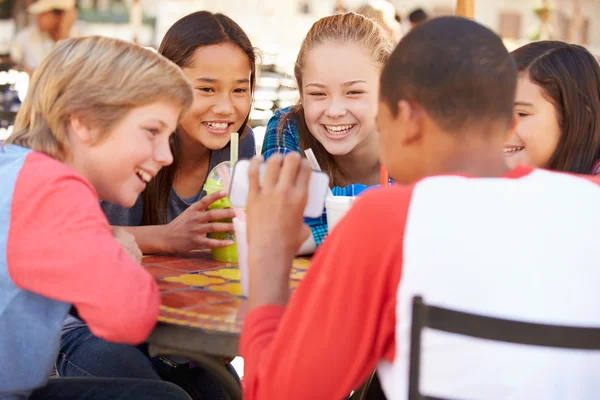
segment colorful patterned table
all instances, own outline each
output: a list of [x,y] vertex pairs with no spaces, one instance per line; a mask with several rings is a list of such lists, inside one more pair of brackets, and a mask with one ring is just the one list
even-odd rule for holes
[[[150,354],[185,358],[199,364],[219,378],[227,389],[232,399],[241,399],[241,391],[238,383],[225,368],[222,357],[234,357],[238,355],[238,344],[244,318],[247,312],[247,301],[242,294],[237,265],[218,262],[211,260],[209,251],[200,251],[180,255],[168,256],[149,256],[143,258],[142,264],[156,279],[161,292],[162,305],[157,326],[148,340]],[[310,260],[301,258],[295,260],[290,276],[290,285],[292,289],[296,287],[310,264]]]

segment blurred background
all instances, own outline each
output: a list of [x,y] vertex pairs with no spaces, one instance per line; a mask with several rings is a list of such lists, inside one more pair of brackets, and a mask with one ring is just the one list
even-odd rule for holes
[[[275,109],[293,104],[298,100],[292,70],[301,41],[312,24],[319,18],[339,11],[360,11],[380,19],[398,39],[410,29],[413,16],[429,18],[454,14],[456,0],[198,0],[76,0],[77,13],[74,27],[80,35],[104,35],[136,42],[144,46],[157,48],[165,32],[179,18],[194,11],[205,10],[224,13],[239,23],[262,53],[261,69],[251,119],[260,143],[264,127]],[[600,54],[600,0],[475,0],[475,19],[498,33],[505,41],[508,48],[512,49],[529,41],[541,39],[557,39],[585,45],[595,54]],[[36,24],[36,17],[26,10],[35,0],[0,0],[0,140],[10,133],[12,120],[26,92],[29,76],[11,60],[11,49],[19,32]]]

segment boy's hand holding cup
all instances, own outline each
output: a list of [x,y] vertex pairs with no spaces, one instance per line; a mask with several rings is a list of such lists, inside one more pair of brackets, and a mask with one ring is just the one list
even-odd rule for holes
[[267,168],[262,188],[259,182],[259,168],[263,161],[261,157],[255,157],[251,162],[249,173],[249,188],[247,206],[247,225],[249,272],[250,276],[249,295],[251,308],[264,304],[286,304],[289,293],[289,273],[297,251],[309,233],[309,228],[303,223],[303,216],[308,197],[308,186],[312,171],[309,162],[297,153],[290,153],[285,156],[273,155],[267,162]]

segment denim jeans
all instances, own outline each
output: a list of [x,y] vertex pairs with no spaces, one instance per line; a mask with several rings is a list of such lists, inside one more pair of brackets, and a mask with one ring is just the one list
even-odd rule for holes
[[190,400],[189,394],[177,386],[168,382],[137,379],[84,378],[60,378],[51,379],[45,387],[38,389],[31,394],[28,400],[164,400]]
[[[79,327],[62,335],[60,349],[56,365],[57,372],[62,377],[132,378],[136,379],[165,380],[174,383],[184,389],[195,400],[226,400],[224,389],[215,377],[198,367],[189,368],[185,367],[176,368],[165,362],[159,357],[151,359],[148,355],[145,345],[135,346],[108,342],[94,336],[87,327]],[[231,365],[227,365],[229,371],[238,379],[237,374]]]

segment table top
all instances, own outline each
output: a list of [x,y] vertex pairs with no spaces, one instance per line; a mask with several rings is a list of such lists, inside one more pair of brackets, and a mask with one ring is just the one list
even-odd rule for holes
[[[239,336],[247,310],[247,301],[242,295],[239,270],[236,264],[218,262],[211,259],[210,251],[198,251],[184,254],[164,256],[165,255],[147,256],[142,259],[142,265],[156,278],[161,294],[161,308],[158,321],[171,325],[179,325],[201,330],[210,333],[218,333]],[[290,276],[290,286],[292,290],[296,287],[310,265],[310,260],[306,258],[298,258],[294,262]]]

